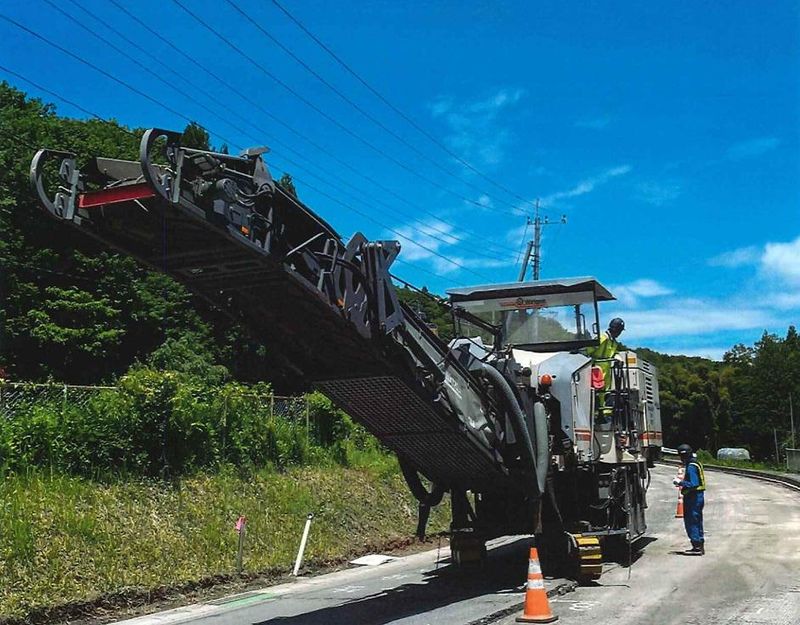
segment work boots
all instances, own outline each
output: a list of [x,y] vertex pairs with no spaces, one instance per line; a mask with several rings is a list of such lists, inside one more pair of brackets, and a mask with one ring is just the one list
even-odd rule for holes
[[695,555],[701,555],[701,556],[705,554],[704,542],[698,542],[692,541],[692,548],[689,552]]

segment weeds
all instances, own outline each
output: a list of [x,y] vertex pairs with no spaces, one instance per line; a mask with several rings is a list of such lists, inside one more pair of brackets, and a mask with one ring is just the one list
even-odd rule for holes
[[[333,467],[292,469],[284,473],[260,469],[244,477],[236,468],[225,468],[213,475],[201,474],[167,483],[153,480],[122,480],[101,484],[80,477],[52,475],[36,470],[21,475],[7,474],[0,485],[0,616],[24,616],[36,608],[83,600],[127,588],[150,588],[183,583],[234,571],[237,539],[233,524],[241,513],[249,518],[244,567],[249,572],[291,567],[307,512],[315,512],[306,558],[322,562],[413,533],[417,509],[398,473],[388,469],[390,463],[380,462],[369,469]],[[448,516],[445,504],[434,513],[431,530],[445,529]]]

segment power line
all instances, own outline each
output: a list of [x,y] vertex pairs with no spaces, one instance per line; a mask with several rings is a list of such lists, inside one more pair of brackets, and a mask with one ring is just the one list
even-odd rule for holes
[[[81,105],[58,94],[14,71],[0,64],[0,70],[18,79],[31,85],[38,90],[71,106],[87,115],[103,122],[108,121],[97,114],[87,109]],[[135,137],[139,136],[122,125],[116,125],[117,128]]]
[[530,203],[530,201],[514,191],[497,182],[491,177],[485,174],[445,145],[396,106],[364,79],[343,60],[328,46],[317,37],[297,18],[276,0],[271,0],[273,4],[353,77],[399,116],[450,156],[466,167],[497,188],[502,190],[526,204]]
[[[327,156],[350,173],[364,180],[413,210],[418,211],[454,228],[480,238],[484,246],[492,247],[500,253],[505,253],[508,249],[502,245],[493,243],[491,239],[480,233],[449,222],[433,212],[424,209],[412,203],[405,197],[381,183],[374,178],[361,172],[334,153],[282,120],[240,91],[237,87],[197,61],[143,21],[116,0],[110,0],[117,8],[140,26],[188,61],[198,68],[273,121]],[[225,107],[227,112],[234,115],[259,133],[298,158],[310,162],[308,158],[264,129],[230,108],[228,104],[222,102],[207,90],[179,74],[188,84],[214,102]],[[463,239],[433,226],[429,226],[435,231],[456,238]],[[355,189],[354,185],[346,185]],[[384,201],[383,206],[389,206]]]
[[[186,94],[124,50],[109,40],[88,27],[62,9],[51,0],[41,0],[70,21],[119,53],[147,73],[166,86],[182,95]],[[74,0],[73,5],[90,17],[101,23],[104,29],[109,30],[158,63],[161,62],[140,46],[90,12]],[[201,108],[242,134],[246,134],[246,131],[232,123],[225,117],[218,114],[200,101],[195,99],[194,103]]]
[[[175,86],[161,77],[124,50],[121,49],[112,42],[93,31],[61,9],[50,0],[42,0],[66,18],[110,47],[171,89],[181,94],[184,93]],[[241,133],[247,135],[247,131],[232,124],[224,117],[198,101],[197,102],[202,108],[214,116],[228,123],[234,128]],[[110,30],[118,35],[130,44],[152,59],[157,60],[148,52],[129,39],[123,34],[109,26]],[[82,11],[94,19],[101,21],[89,12],[77,2],[73,1],[74,6]],[[448,245],[453,245],[453,241],[447,241],[429,233],[423,233],[432,238]]]
[[[179,0],[171,0],[180,8],[196,21],[244,58],[262,73],[327,120],[377,154],[416,177],[441,190],[469,203],[484,209],[488,208],[477,201],[444,186],[424,175],[370,142],[315,104],[254,60],[252,56],[248,54],[187,7]],[[520,214],[521,208],[516,214],[492,208],[498,212],[515,216]]]
[[[115,127],[119,127],[117,125],[104,119],[95,113],[81,106],[76,103],[69,101],[50,90],[29,80],[23,76],[6,68],[2,67],[2,69],[12,75],[33,85],[37,88],[39,88],[50,95],[68,103],[69,104],[75,106],[80,110],[87,114],[100,120],[108,123],[112,123]],[[450,245],[456,245],[451,241],[446,241],[442,239],[428,233],[422,233],[443,243]],[[410,240],[416,244],[421,245],[408,237],[404,237],[409,240]],[[452,238],[457,238],[448,233],[444,233]],[[123,55],[128,56],[125,52],[120,51]],[[177,89],[171,85],[167,85],[175,89]],[[231,144],[236,147],[240,147],[235,144]],[[94,68],[102,71],[104,71],[99,68]],[[49,3],[49,0],[44,1]],[[211,110],[212,114],[215,113]],[[129,134],[134,134],[133,132]],[[98,37],[99,38],[102,40],[102,38]]]
[[[397,230],[375,219],[367,213],[356,208],[350,204],[341,200],[310,184],[306,181],[295,178],[293,179],[326,198],[344,207],[387,230],[423,249],[435,256],[453,265],[480,277],[486,279],[491,280],[491,278],[466,266],[411,238]],[[292,195],[286,194],[290,197]]]
[[[481,277],[486,277],[481,274],[460,263],[449,258],[439,253],[435,250],[420,243],[392,228],[376,220],[364,212],[347,203],[340,200],[306,182],[297,179],[297,181],[314,190],[319,194],[370,220],[382,227],[396,234],[402,238],[409,241],[434,255],[454,265]],[[98,120],[113,126],[119,128],[118,124],[97,115],[78,105],[80,109],[97,118]],[[36,147],[12,133],[6,133],[2,128],[0,131],[32,149],[37,149]],[[20,78],[26,82],[33,83],[18,73],[8,70],[10,74]],[[68,101],[48,89],[42,89],[46,92],[63,101]],[[300,207],[299,203],[287,193],[287,195],[296,205]],[[5,67],[0,66],[0,69],[7,71]]]
[[[0,14],[0,17],[35,37],[81,62],[102,74],[112,79],[134,92],[157,104],[167,110],[185,119],[191,123],[191,119],[181,114],[124,81],[115,77],[97,66],[77,55],[72,53],[61,46],[34,32],[5,15]],[[484,278],[489,278],[460,263],[449,258],[390,227],[376,220],[366,213],[357,209],[351,205],[336,198],[304,182],[304,184],[321,195],[345,207],[418,246],[436,256],[458,267]],[[226,138],[214,133],[224,141],[236,147],[240,147]],[[117,127],[117,124],[103,118],[96,116],[103,121]]]
[[[294,60],[319,81],[367,119],[419,156],[447,175],[461,183],[465,184],[480,193],[486,193],[485,190],[464,179],[445,167],[412,144],[350,98],[334,85],[321,75],[313,68],[243,10],[232,0],[225,0],[234,10],[259,31],[268,39]],[[517,206],[500,198],[495,198],[515,210],[519,210]]]
[[[169,112],[174,115],[193,124],[193,120],[135,87],[123,80],[106,71],[89,61],[77,55],[60,45],[39,34],[6,15],[0,14],[0,19],[2,19],[61,52],[98,72],[103,75]],[[238,147],[235,143],[216,133],[209,133],[221,139],[225,142]]]
[[[427,224],[417,219],[411,220],[423,227],[418,228],[421,234],[428,237],[450,246],[457,246],[459,241],[466,244],[467,240],[430,224]],[[335,187],[335,184],[312,172],[303,166],[284,155],[278,157],[285,161],[291,166],[307,173],[324,184]],[[508,257],[502,257],[477,251],[470,248],[470,253],[482,257],[510,263],[511,259]],[[388,206],[385,203],[378,201],[374,198],[368,198],[362,201],[376,202],[380,205]],[[451,240],[448,240],[424,230],[432,230]],[[302,182],[293,175],[292,177],[299,182]],[[350,187],[356,189],[353,185],[345,184]]]

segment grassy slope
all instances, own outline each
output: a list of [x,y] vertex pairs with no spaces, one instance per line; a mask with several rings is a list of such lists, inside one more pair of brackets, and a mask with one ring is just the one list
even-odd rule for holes
[[[148,588],[182,583],[233,571],[237,539],[233,526],[240,513],[249,518],[244,568],[250,572],[277,568],[285,570],[291,568],[307,512],[315,512],[306,558],[317,562],[332,559],[383,541],[409,536],[415,528],[416,506],[398,473],[390,467],[374,470],[329,467],[296,469],[285,473],[263,472],[244,479],[233,473],[187,477],[172,485],[125,481],[103,485],[83,479],[37,473],[26,476],[6,476],[0,484],[0,617],[22,617],[37,608],[92,599],[99,595],[131,587]],[[447,507],[441,506],[432,516],[431,531],[445,528]]]

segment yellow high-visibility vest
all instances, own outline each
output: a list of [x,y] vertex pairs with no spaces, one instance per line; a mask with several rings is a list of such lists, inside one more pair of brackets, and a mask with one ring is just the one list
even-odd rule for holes
[[600,367],[603,372],[606,391],[611,388],[611,359],[613,359],[619,350],[619,343],[606,331],[600,339],[599,345],[594,347],[590,347],[586,349],[586,354],[595,361],[596,366]]

